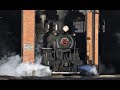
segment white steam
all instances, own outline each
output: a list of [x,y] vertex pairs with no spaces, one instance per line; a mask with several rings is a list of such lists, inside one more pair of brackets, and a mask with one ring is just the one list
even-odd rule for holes
[[17,67],[16,71],[18,76],[36,76],[40,77],[49,76],[51,75],[51,71],[49,67],[38,64],[22,63]]
[[18,76],[16,77],[25,76],[37,76],[39,77],[50,76],[52,72],[51,71],[49,67],[47,66],[41,65],[40,63],[41,59],[40,57],[36,58],[36,60],[37,58],[36,63],[32,64],[34,63],[28,63],[30,62],[25,63],[21,61],[21,57],[18,55],[14,55],[16,56],[11,56],[9,57],[5,56],[1,59],[3,60],[0,60],[0,75],[5,76],[3,75],[8,76]]
[[82,70],[94,75],[97,75],[98,71],[97,73],[97,69],[96,66],[92,65],[94,66],[88,65],[82,65],[84,66],[80,66],[80,70]]

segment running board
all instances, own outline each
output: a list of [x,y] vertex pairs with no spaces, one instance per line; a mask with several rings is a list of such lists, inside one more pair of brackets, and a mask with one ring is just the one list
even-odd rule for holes
[[80,74],[80,72],[52,72],[53,75],[57,75],[64,74]]

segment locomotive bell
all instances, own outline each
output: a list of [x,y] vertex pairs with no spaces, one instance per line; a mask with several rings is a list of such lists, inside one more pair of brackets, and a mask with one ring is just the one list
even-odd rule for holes
[[69,30],[69,27],[67,25],[63,27],[63,31],[66,32],[70,31]]

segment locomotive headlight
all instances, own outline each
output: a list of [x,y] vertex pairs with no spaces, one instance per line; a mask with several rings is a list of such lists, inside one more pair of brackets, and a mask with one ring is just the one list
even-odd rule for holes
[[63,28],[64,32],[66,32],[70,29],[69,28],[68,26],[64,26]]

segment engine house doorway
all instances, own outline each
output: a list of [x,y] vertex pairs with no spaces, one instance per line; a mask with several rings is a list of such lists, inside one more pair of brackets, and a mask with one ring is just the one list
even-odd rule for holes
[[86,22],[86,18],[85,11],[79,10],[36,10],[35,13],[35,37],[35,56],[42,56],[42,64],[49,66],[50,66],[53,71],[58,72],[78,72],[79,70],[79,66],[83,64],[87,63],[86,58],[86,26],[85,28]]
[[99,24],[99,11],[97,10],[23,10],[23,22],[23,43],[23,62],[29,62],[34,63],[36,59],[34,58],[42,56],[42,58],[40,63],[47,65],[51,67],[53,71],[61,71],[59,72],[65,71],[74,72],[79,70],[79,66],[85,63],[98,66],[98,44]]
[[102,34],[101,32],[100,42],[101,46],[99,49],[102,49],[99,51],[102,51],[101,56],[102,56],[101,60],[102,64],[100,68],[102,69],[102,74],[120,74],[120,54],[119,56],[120,52],[120,42],[119,44],[120,40],[120,16],[119,18],[120,14],[120,10],[102,10],[101,13],[102,18],[104,18],[105,22],[105,32],[104,30]]
[[0,57],[1,59],[4,55],[8,55],[12,53],[21,54],[21,10],[0,10]]

